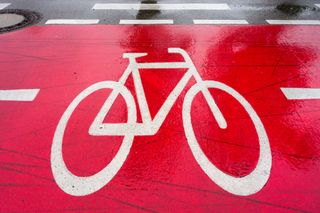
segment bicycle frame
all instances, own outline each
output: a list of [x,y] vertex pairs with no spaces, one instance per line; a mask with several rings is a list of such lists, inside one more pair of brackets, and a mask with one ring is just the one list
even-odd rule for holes
[[[198,85],[200,85],[202,92],[220,128],[226,128],[227,126],[225,119],[208,90],[189,56],[183,49],[177,48],[168,48],[168,53],[176,53],[181,54],[184,59],[184,62],[172,62],[150,63],[138,63],[136,59],[147,55],[147,53],[124,53],[122,58],[128,58],[129,64],[118,82],[123,86],[131,73],[132,73],[139,107],[142,119],[142,123],[135,123],[134,125],[125,123],[108,124],[103,122],[104,119],[119,93],[118,89],[114,89],[107,99],[96,117],[89,130],[89,135],[124,135],[129,132],[134,132],[134,135],[155,135],[163,123],[170,110],[190,79],[194,77]],[[151,117],[150,112],[143,87],[139,71],[139,69],[176,69],[179,68],[187,68],[187,71],[169,95],[153,119]],[[131,108],[136,106],[127,106]]]

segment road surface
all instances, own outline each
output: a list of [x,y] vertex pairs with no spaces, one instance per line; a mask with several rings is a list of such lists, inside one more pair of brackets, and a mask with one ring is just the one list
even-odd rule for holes
[[74,1],[21,1],[0,1],[0,20],[7,16],[1,15],[14,9],[29,10],[39,13],[41,17],[38,23],[10,32],[2,32],[0,37],[0,212],[216,212],[318,212],[320,207],[320,112],[320,1],[254,1],[205,1],[195,3],[191,1]]

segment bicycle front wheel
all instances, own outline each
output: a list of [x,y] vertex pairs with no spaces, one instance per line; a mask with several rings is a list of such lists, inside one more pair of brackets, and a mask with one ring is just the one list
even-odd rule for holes
[[111,89],[118,94],[122,95],[126,103],[128,111],[128,115],[127,124],[134,126],[136,122],[136,109],[134,100],[128,89],[123,85],[117,82],[108,81],[104,81],[95,84],[85,89],[73,100],[64,113],[58,124],[55,132],[51,149],[51,167],[54,179],[61,189],[68,194],[75,196],[84,196],[95,192],[107,184],[117,173],[125,161],[130,151],[134,136],[134,131],[126,131],[123,135],[124,137],[120,148],[110,163],[97,173],[91,176],[76,176],[69,171],[63,159],[62,153],[63,137],[69,120],[76,107],[88,96],[98,90],[103,89]]
[[[247,196],[256,193],[261,190],[269,179],[272,162],[272,160],[269,142],[267,134],[261,120],[253,108],[245,98],[232,88],[220,82],[214,81],[204,81],[204,82],[196,84],[187,92],[183,105],[183,124],[188,143],[195,159],[202,169],[209,177],[214,182],[220,186],[220,187],[229,192],[236,195]],[[191,118],[191,106],[194,98],[200,91],[211,88],[218,89],[230,95],[238,101],[249,115],[254,125],[258,137],[260,149],[258,162],[254,170],[249,174],[243,177],[236,177],[226,174],[215,166],[207,157],[202,150],[196,138],[193,128]]]

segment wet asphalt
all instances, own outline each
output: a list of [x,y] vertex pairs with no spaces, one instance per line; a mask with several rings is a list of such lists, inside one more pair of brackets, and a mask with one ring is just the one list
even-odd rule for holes
[[[41,0],[26,0],[22,1],[18,0],[1,0],[0,3],[12,3],[5,9],[28,9],[42,14],[42,19],[39,24],[44,24],[49,19],[100,19],[99,24],[118,24],[121,19],[173,19],[175,24],[192,24],[194,19],[245,19],[251,24],[268,24],[265,20],[270,19],[293,20],[297,19],[302,20],[320,20],[320,8],[315,4],[320,4],[320,0],[310,1],[286,1],[270,0],[266,1],[262,0],[257,1],[241,0],[224,0],[214,1],[204,0],[200,1],[190,0],[176,0],[172,1],[166,0],[162,1],[148,0],[137,1],[129,0],[112,1],[90,0],[72,0],[68,1],[62,0],[45,1]],[[227,3],[231,9],[229,10],[206,10],[202,11],[192,10],[185,11],[181,10],[151,11],[123,10],[93,10],[94,3],[142,3]]]

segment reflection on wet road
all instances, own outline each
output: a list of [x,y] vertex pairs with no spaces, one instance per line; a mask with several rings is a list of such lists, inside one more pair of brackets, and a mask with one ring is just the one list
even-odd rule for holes
[[[27,102],[0,101],[1,121],[0,156],[1,182],[1,211],[60,211],[64,210],[109,211],[192,211],[283,211],[316,212],[319,208],[319,143],[320,139],[319,120],[319,63],[320,56],[319,27],[309,26],[167,26],[84,26],[35,26],[0,36],[1,89],[32,88],[41,89],[35,99]],[[262,122],[256,125],[250,115],[247,105],[237,99],[235,94],[217,84],[209,88],[209,96],[213,98],[227,122],[227,128],[221,129],[217,123],[205,93],[197,93],[191,101],[190,120],[198,146],[212,165],[218,170],[238,180],[252,173],[259,163],[261,147],[257,131],[263,125],[267,135],[272,157],[272,167],[268,181],[260,190],[249,196],[238,196],[204,171],[194,147],[190,145],[190,132],[185,130],[185,98],[189,89],[196,85],[196,76],[190,79],[179,96],[173,96],[176,100],[157,132],[143,135],[133,134],[133,125],[123,130],[125,134],[111,135],[93,134],[88,131],[113,89],[121,91],[125,94],[116,98],[102,122],[106,124],[128,124],[130,114],[135,106],[136,123],[140,124],[147,120],[139,102],[145,101],[150,111],[150,118],[154,119],[171,92],[186,73],[187,69],[144,68],[140,70],[138,78],[136,73],[128,76],[122,86],[116,87],[129,63],[127,58],[123,58],[123,53],[149,53],[136,59],[138,63],[155,62],[181,62],[185,59],[180,54],[168,53],[168,48],[179,48],[186,50],[202,80],[220,82],[232,88],[248,102]],[[81,197],[74,197],[62,190],[64,184],[71,189],[78,187],[62,179],[57,183],[52,171],[52,147],[53,137],[61,137],[63,141],[61,155],[67,169],[81,181],[99,172],[109,164],[121,149],[125,137],[132,138],[132,146],[126,160],[110,182],[94,193]],[[134,17],[139,19],[159,17],[163,12],[138,10]],[[60,123],[69,106],[74,107],[67,123]],[[86,98],[76,104],[71,104],[79,94],[85,94]],[[103,80],[105,87],[89,87]],[[64,131],[57,133],[58,125],[65,125]],[[90,93],[80,93],[87,88],[94,88]],[[138,98],[143,88],[145,100]],[[141,81],[140,90],[136,83],[137,79]],[[224,183],[235,184],[226,179]]]

